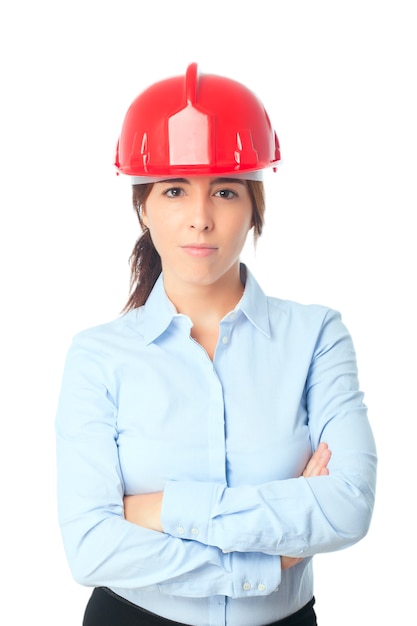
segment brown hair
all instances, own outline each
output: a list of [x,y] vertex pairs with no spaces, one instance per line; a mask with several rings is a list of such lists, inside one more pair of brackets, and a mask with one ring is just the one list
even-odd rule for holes
[[[131,268],[129,299],[121,312],[125,313],[139,307],[145,303],[162,270],[161,259],[153,244],[149,230],[143,222],[141,214],[141,207],[145,202],[153,188],[153,183],[137,184],[132,186],[132,197],[133,207],[137,215],[142,232],[135,244],[129,259],[130,270]],[[265,203],[264,187],[262,182],[248,180],[246,183],[252,203],[253,213],[254,240],[255,244],[262,232],[264,223]]]

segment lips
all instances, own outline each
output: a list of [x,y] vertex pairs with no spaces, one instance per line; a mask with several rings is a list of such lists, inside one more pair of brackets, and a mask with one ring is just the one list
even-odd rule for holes
[[195,257],[204,257],[209,256],[214,253],[218,247],[207,244],[195,243],[190,243],[180,247],[188,254]]

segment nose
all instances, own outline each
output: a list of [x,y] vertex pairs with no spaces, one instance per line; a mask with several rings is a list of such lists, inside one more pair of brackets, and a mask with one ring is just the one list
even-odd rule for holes
[[191,212],[190,219],[190,228],[199,232],[208,231],[212,229],[213,225],[212,215],[209,200],[205,197],[199,197],[194,200]]

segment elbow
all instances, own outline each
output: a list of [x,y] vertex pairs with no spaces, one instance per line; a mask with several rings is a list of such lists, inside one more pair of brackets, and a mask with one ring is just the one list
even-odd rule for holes
[[368,534],[370,527],[373,515],[374,501],[374,497],[369,494],[362,494],[359,502],[353,502],[350,516],[348,516],[349,521],[349,525],[345,524],[345,531],[350,534],[350,536],[352,543],[356,543],[364,538]]
[[72,577],[79,584],[86,587],[107,586],[116,579],[118,575],[123,569],[123,552],[120,548],[127,532],[124,526],[125,533],[121,532],[119,526],[120,516],[98,517],[94,519],[90,516],[79,516],[65,520],[61,520],[61,532],[67,560]]
[[90,587],[98,586],[103,584],[102,575],[100,575],[100,566],[91,562],[91,556],[88,560],[83,554],[81,550],[73,553],[72,557],[67,559],[71,575],[75,582],[83,586]]
[[373,481],[364,483],[363,480],[345,482],[336,499],[338,505],[332,508],[333,514],[329,516],[336,535],[336,541],[340,542],[339,548],[341,549],[357,543],[365,537],[369,531],[373,515],[375,496],[375,491]]
[[64,531],[63,536],[67,561],[71,575],[75,582],[83,586],[92,587],[106,585],[111,577],[109,561],[110,553],[104,549],[101,551],[97,549],[95,544],[91,540],[90,533],[87,533],[80,538]]
[[341,550],[357,543],[365,537],[370,529],[373,513],[375,497],[375,475],[367,473],[366,478],[361,474],[350,472],[348,475],[344,472],[333,471],[328,478],[309,478],[309,484],[313,487],[320,512],[315,520],[311,520],[312,535],[310,544],[311,554],[319,552],[328,552]]
[[72,577],[77,584],[87,587],[93,587],[97,585],[90,579],[90,578],[86,573],[82,572],[77,569],[73,568],[70,568],[71,570]]
[[346,516],[346,519],[341,522],[338,533],[341,543],[341,548],[348,547],[362,540],[368,533],[370,527],[372,516],[372,510],[365,506],[363,508],[355,507],[351,514]]

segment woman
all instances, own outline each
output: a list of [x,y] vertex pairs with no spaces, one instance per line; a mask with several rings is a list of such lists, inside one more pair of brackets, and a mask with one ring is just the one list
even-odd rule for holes
[[374,502],[376,459],[374,443],[358,383],[355,354],[351,339],[337,312],[321,306],[309,306],[267,297],[239,258],[249,231],[260,236],[264,220],[263,169],[276,166],[280,158],[279,144],[263,106],[254,94],[241,84],[220,76],[199,75],[193,63],[183,77],[169,78],[150,87],[134,101],[126,114],[117,150],[117,171],[132,177],[134,205],[143,233],[133,249],[131,292],[123,315],[115,321],[77,334],[68,353],[57,416],[58,503],[63,540],[73,576],[79,583],[95,588],[85,611],[84,626],[132,626],[138,624],[183,624],[202,626],[316,625],[312,579],[313,554],[345,548],[360,540],[368,531]]

